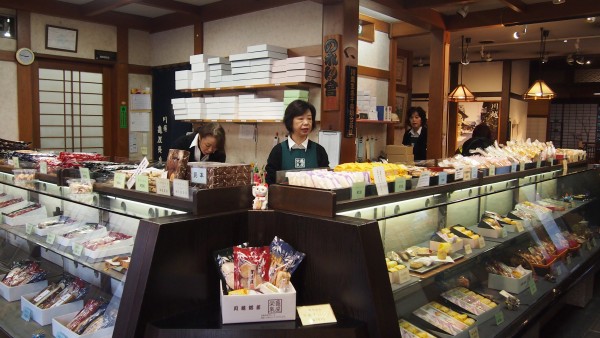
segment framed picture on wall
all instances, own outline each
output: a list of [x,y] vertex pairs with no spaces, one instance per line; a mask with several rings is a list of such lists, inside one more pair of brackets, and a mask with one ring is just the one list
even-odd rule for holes
[[46,25],[46,49],[72,52],[77,53],[78,31],[79,30],[68,28],[49,25]]
[[396,83],[401,85],[405,85],[407,84],[407,80],[406,75],[407,71],[406,66],[407,68],[407,59],[399,55],[396,59],[396,69],[395,67],[396,75],[395,73],[396,79]]
[[498,125],[500,109],[500,101],[481,101],[479,102],[458,102],[457,118],[457,122],[460,127],[457,130],[457,147],[461,147],[465,141],[472,137],[473,128],[481,123],[486,123],[491,129],[493,137],[497,140],[499,136],[498,129]]
[[396,96],[396,110],[395,112],[398,117],[398,120],[402,123],[404,123],[406,111],[407,111],[408,98],[408,94],[406,93],[398,93],[397,91]]

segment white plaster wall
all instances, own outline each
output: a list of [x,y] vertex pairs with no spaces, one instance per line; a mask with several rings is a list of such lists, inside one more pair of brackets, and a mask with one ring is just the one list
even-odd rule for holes
[[375,41],[372,43],[360,40],[358,42],[358,63],[360,66],[364,66],[384,70],[389,70],[389,66],[390,62],[389,58],[390,40],[387,33],[375,31]]
[[[483,62],[475,63],[473,62],[466,66],[462,66],[463,82],[472,92],[502,92],[502,62]],[[460,76],[459,81],[460,83]]]
[[510,99],[510,110],[509,114],[512,125],[512,140],[526,140],[527,122],[527,113],[528,103],[524,101],[515,99]]
[[11,51],[16,51],[16,45],[17,47],[16,39],[4,38],[0,38],[0,50]]
[[529,61],[512,61],[511,82],[511,87],[510,91],[513,93],[522,94],[528,89],[530,85],[529,80]]
[[193,25],[157,33],[151,35],[150,40],[150,47],[152,52],[151,61],[151,66],[156,66],[180,63],[189,62],[189,56],[193,55],[194,47],[194,38],[193,40],[194,29]]
[[357,83],[357,91],[369,91],[371,96],[372,97],[376,97],[376,101],[377,105],[388,106],[388,81],[375,78],[367,77],[363,76],[359,76]]
[[8,62],[0,61],[0,88],[2,88],[0,96],[1,103],[0,106],[0,121],[2,121],[2,132],[0,137],[9,140],[19,140],[18,129],[18,103],[16,79],[17,77],[17,66],[16,62]]
[[136,65],[150,66],[152,61],[151,42],[151,36],[148,32],[137,30],[130,29],[128,32],[128,40],[129,44],[128,49],[129,63]]
[[204,50],[206,54],[218,56],[227,56],[231,54],[237,54],[246,52],[246,46],[266,43],[288,48],[318,45],[322,44],[322,5],[311,1],[302,2],[247,14],[204,23]]
[[[32,49],[36,52],[48,54],[91,59],[94,59],[94,52],[96,49],[100,50],[113,51],[117,51],[117,30],[115,26],[111,26],[74,20],[64,18],[48,16],[35,13],[31,13],[31,39]],[[77,53],[58,51],[45,48],[46,24],[62,27],[76,29],[78,30],[78,36]]]
[[[133,160],[141,160],[144,156],[148,156],[148,160],[152,160],[153,151],[152,150],[153,133],[152,122],[152,115],[150,112],[149,132],[130,132],[130,136],[132,134],[136,137],[137,151],[135,152],[129,152],[129,158]],[[136,74],[129,74],[128,79],[129,89],[135,88],[142,89],[142,90],[146,88],[152,89],[152,75]],[[147,152],[146,154],[142,154],[142,147],[146,148]],[[131,120],[131,115],[129,119]]]

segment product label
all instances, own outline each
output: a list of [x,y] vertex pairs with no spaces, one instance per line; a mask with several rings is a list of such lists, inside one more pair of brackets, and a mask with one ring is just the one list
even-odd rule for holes
[[421,173],[421,175],[418,180],[417,184],[417,188],[430,186],[429,185],[430,183],[430,173],[425,171]]
[[399,284],[402,284],[408,282],[410,279],[409,269],[408,268],[404,268],[406,269],[399,270]]
[[87,180],[91,179],[90,174],[90,172],[88,168],[79,168],[80,176],[81,179],[87,179]]
[[31,318],[31,309],[29,308],[24,308],[21,315],[21,318],[26,321],[29,322]]
[[303,326],[319,324],[332,323],[336,323],[337,321],[334,314],[330,304],[319,304],[321,305],[303,306],[298,306],[297,311],[301,320]]
[[31,235],[33,233],[34,225],[35,224],[27,223],[26,222],[26,226],[25,230],[26,234]]
[[131,177],[127,182],[127,185],[128,189],[131,189],[135,183],[136,178],[141,172],[143,170],[150,164],[145,156],[144,158],[140,163]]
[[189,181],[185,180],[178,179],[174,179],[173,182],[173,196],[174,196],[182,198],[189,199]]
[[16,168],[20,168],[20,164],[19,159],[18,157],[13,157],[12,159],[13,163],[13,167]]
[[522,221],[517,221],[516,225],[517,231],[518,232],[520,233],[524,231],[524,227],[523,226]]
[[534,295],[537,291],[537,287],[534,280],[533,281],[533,277],[529,282],[529,288],[531,295]]
[[517,167],[518,163],[512,163],[511,166],[511,172],[515,172],[517,171]]
[[524,171],[525,169],[525,162],[521,161],[520,163],[519,161],[519,171]]
[[489,176],[494,176],[495,174],[495,166],[493,165],[492,164],[489,168]]
[[455,169],[455,180],[459,180],[463,179],[464,175],[465,168],[464,167],[460,167]]
[[475,327],[469,330],[469,337],[472,338],[478,338],[480,337],[478,332],[478,328],[476,327]]
[[438,184],[441,185],[446,184],[447,182],[447,173],[445,172],[440,172],[438,175]]
[[477,179],[478,175],[478,168],[476,167],[472,167],[471,170],[471,179]]
[[170,182],[168,179],[164,178],[157,178],[156,180],[157,194],[169,196],[171,195]]
[[406,179],[402,178],[396,178],[394,187],[395,185],[394,191],[397,192],[401,192],[406,190]]
[[470,167],[465,167],[463,170],[463,179],[466,180],[470,180],[471,178],[472,168]]
[[81,256],[82,253],[84,248],[83,245],[79,244],[80,243],[75,243],[73,246],[73,254],[77,256]]
[[481,235],[478,240],[479,248],[484,248],[485,246],[485,241],[483,237]]
[[46,242],[48,244],[53,245],[56,237],[56,234],[54,233],[50,233],[47,235]]
[[48,165],[46,161],[41,161],[39,162],[40,168],[40,173],[45,174],[49,173],[48,172]]
[[147,192],[149,192],[149,177],[145,175],[138,175],[136,178],[136,191]]
[[472,254],[472,248],[470,244],[465,244],[464,246],[465,254],[470,255],[468,254]]
[[499,311],[495,316],[496,324],[497,326],[501,325],[504,321],[504,316],[502,311]]
[[192,183],[205,184],[207,183],[207,177],[206,168],[192,167],[191,170],[191,181]]
[[376,186],[377,192],[379,196],[388,195],[389,191],[387,183],[384,169],[381,165],[372,169]]
[[113,183],[113,187],[123,189],[125,188],[126,178],[126,174],[124,173],[116,173],[114,174]]
[[356,182],[352,184],[351,191],[351,199],[360,199],[365,197],[365,182]]

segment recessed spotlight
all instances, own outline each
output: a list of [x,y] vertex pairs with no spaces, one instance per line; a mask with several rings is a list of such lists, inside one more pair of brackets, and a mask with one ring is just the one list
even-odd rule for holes
[[596,92],[592,94],[595,96],[600,96],[600,92]]
[[567,43],[569,41],[566,39],[562,41],[565,43]]
[[566,0],[553,0],[553,4],[562,4],[566,2]]
[[588,60],[586,62],[587,65],[591,64],[591,62],[592,61]]
[[596,21],[596,17],[587,17],[586,20],[586,22],[590,23],[594,23]]

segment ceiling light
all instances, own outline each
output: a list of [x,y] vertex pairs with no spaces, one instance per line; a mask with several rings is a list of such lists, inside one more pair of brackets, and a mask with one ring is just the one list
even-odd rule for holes
[[11,36],[11,35],[10,31],[7,31],[4,33],[4,37],[10,38]]
[[591,64],[591,60],[587,60],[586,62],[586,66],[587,65]]
[[552,0],[553,4],[557,5],[558,4],[562,4],[566,2],[566,0],[553,0],[553,2]]
[[583,55],[579,55],[581,56],[578,56],[575,60],[576,63],[580,65],[584,65],[586,63],[585,61],[585,57]]
[[514,39],[518,39],[525,35],[527,32],[527,25],[525,25],[522,31],[516,31],[513,33],[513,37]]
[[462,6],[464,7],[460,7],[456,12],[458,14],[463,18],[466,18],[469,12],[469,6]]
[[545,54],[545,46],[546,40],[549,34],[549,31],[542,28],[540,28],[541,33],[540,44],[540,59],[538,75],[539,75],[539,79],[534,82],[524,95],[524,99],[531,99],[535,100],[542,99],[552,99],[555,95],[554,91],[542,80],[542,65]]
[[488,50],[487,54],[484,49],[484,45],[482,45],[481,48],[480,55],[482,60],[486,60],[484,61],[489,62],[493,61],[493,59],[490,52]]
[[[460,84],[452,91],[448,97],[448,101],[456,102],[475,101],[475,97],[471,91],[463,84],[462,79],[462,67],[468,64],[468,44],[471,40],[470,38],[466,38],[467,46],[467,52],[465,52],[464,45],[466,37],[462,36],[461,49],[462,55],[461,60],[461,64],[459,64],[460,80]],[[467,63],[462,62],[467,60]]]
[[590,23],[594,23],[596,21],[596,17],[588,17],[587,19],[586,17],[586,22]]
[[361,35],[363,30],[363,25],[359,23],[358,28],[358,35]]
[[567,43],[569,41],[566,39],[562,41],[565,43]]

